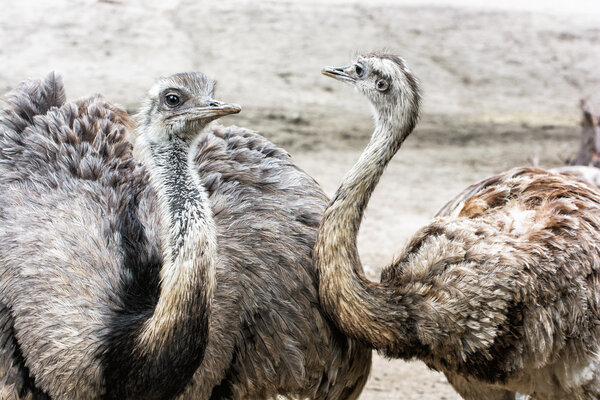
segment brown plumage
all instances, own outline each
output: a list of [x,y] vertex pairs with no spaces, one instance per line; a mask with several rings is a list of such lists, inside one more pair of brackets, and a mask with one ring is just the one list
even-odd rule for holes
[[[212,126],[200,141],[194,157],[196,168],[208,193],[217,230],[216,288],[210,318],[209,336],[204,358],[181,397],[192,399],[228,399],[273,398],[279,394],[299,398],[324,399],[356,399],[365,385],[371,365],[371,349],[342,334],[325,316],[320,306],[311,255],[320,218],[327,204],[327,198],[313,179],[297,168],[287,153],[256,133],[242,128]],[[128,212],[145,230],[146,241],[131,249],[132,256],[137,251],[156,255],[161,246],[158,230],[159,221],[154,191],[149,185],[145,166],[131,159],[130,148],[126,145],[123,155],[126,162],[113,180],[123,179],[122,189],[136,193]],[[37,390],[36,377],[19,361],[19,355],[6,345],[0,354],[0,373],[20,391]],[[15,145],[14,152],[28,152],[30,156],[22,158],[22,167],[10,171],[19,177],[40,176],[40,185],[48,179],[47,165],[34,161],[46,148],[30,148],[29,142]],[[90,285],[101,293],[120,290],[107,287],[106,276],[99,276],[100,282]],[[114,144],[102,142],[103,163],[111,162]],[[11,314],[7,311],[7,323],[2,337],[12,338]],[[146,280],[156,283],[158,273],[156,268],[147,270]],[[66,359],[68,364],[80,369],[77,358]],[[85,164],[85,160],[75,156],[73,166]],[[30,113],[19,106],[14,108],[14,113]],[[108,174],[112,169],[101,164],[101,172]],[[117,201],[128,192],[111,195]],[[33,91],[27,98],[35,99],[39,96]],[[49,105],[38,112],[41,116],[47,112]],[[124,179],[122,174],[131,174],[136,178]],[[81,233],[82,243],[87,243],[87,235]],[[39,167],[37,174],[26,172]],[[108,368],[106,364],[99,364],[99,369]],[[72,384],[77,385],[78,379],[71,379]],[[3,122],[11,125],[14,118]],[[43,217],[34,211],[34,218]],[[91,195],[98,196],[93,188]]]
[[[353,66],[325,71],[355,85],[370,99],[375,111],[376,129],[369,145],[340,187],[322,220],[313,256],[321,279],[319,293],[324,307],[343,332],[377,349],[387,356],[423,360],[429,367],[444,372],[455,389],[466,399],[514,399],[516,391],[542,399],[597,399],[600,395],[600,365],[598,342],[600,335],[600,246],[600,194],[585,183],[567,175],[529,168],[515,169],[473,185],[442,209],[434,220],[416,233],[396,260],[383,270],[380,283],[369,282],[363,274],[356,246],[356,236],[366,204],[383,170],[412,128],[418,112],[419,94],[403,62],[386,55],[374,54],[360,58]],[[387,79],[388,90],[382,95],[378,82]]]

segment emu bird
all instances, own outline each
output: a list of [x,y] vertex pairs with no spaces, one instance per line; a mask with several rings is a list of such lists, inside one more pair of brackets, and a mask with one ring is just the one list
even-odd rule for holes
[[[131,123],[125,113],[98,96],[65,105],[61,79],[51,75],[43,82],[26,82],[11,95],[0,119],[0,224],[0,269],[3,377],[11,381],[18,397],[31,393],[34,398],[88,399],[95,398],[120,399],[133,398],[156,399],[170,398],[181,392],[202,360],[208,339],[208,324],[215,284],[216,230],[206,192],[188,158],[193,141],[210,121],[224,115],[239,112],[241,108],[212,100],[214,82],[198,72],[161,79],[150,91],[140,115],[140,142],[149,156],[147,170],[132,160],[130,144],[125,140],[125,131]],[[152,214],[156,221],[152,225],[142,223],[142,218]]]
[[323,306],[342,331],[390,357],[418,358],[432,368],[444,372],[456,390],[467,399],[514,399],[515,391],[545,399],[597,399],[600,395],[600,367],[598,338],[600,334],[600,194],[584,183],[568,176],[531,168],[516,169],[488,179],[470,188],[443,209],[438,217],[415,234],[399,257],[383,271],[380,284],[368,281],[362,270],[356,247],[356,237],[365,207],[385,167],[415,125],[418,114],[420,95],[415,79],[400,58],[385,54],[370,54],[343,68],[324,68],[324,73],[357,87],[372,102],[377,126],[368,146],[339,188],[322,219],[314,251],[314,259],[319,275],[319,293]]
[[319,222],[328,200],[316,182],[296,166],[288,154],[258,134],[242,128],[217,126],[207,132],[195,155],[196,167],[209,194],[218,231],[217,287],[211,316],[209,341],[205,357],[183,399],[266,399],[282,395],[287,397],[336,400],[357,398],[365,385],[371,366],[372,350],[340,333],[326,317],[319,303],[318,288],[311,256]]
[[[311,255],[320,218],[327,204],[327,198],[314,180],[296,167],[288,154],[256,133],[242,128],[217,126],[210,129],[199,143],[194,158],[196,168],[209,195],[218,234],[215,295],[210,316],[210,333],[203,361],[181,398],[264,398],[282,395],[316,399],[355,399],[366,383],[371,364],[371,350],[340,333],[327,319],[320,308]],[[148,231],[146,253],[160,247],[152,188],[146,189],[145,175],[140,172],[141,178],[135,182],[140,193],[131,212]],[[12,107],[12,114],[31,115],[17,104]],[[28,371],[18,367],[14,375],[29,379]],[[45,97],[32,92],[29,97],[35,100]],[[148,281],[152,279],[156,271],[148,270]],[[144,151],[140,154],[146,159],[148,152]],[[43,115],[50,105],[38,113]]]
[[294,164],[289,154],[253,131],[237,127],[212,126],[199,143],[194,159],[198,173],[209,194],[218,233],[217,284],[210,322],[210,335],[205,357],[182,399],[256,399],[273,398],[279,395],[301,398],[338,400],[357,398],[365,385],[371,366],[371,349],[343,335],[326,317],[320,305],[311,254],[321,216],[326,207],[328,199],[316,182]]

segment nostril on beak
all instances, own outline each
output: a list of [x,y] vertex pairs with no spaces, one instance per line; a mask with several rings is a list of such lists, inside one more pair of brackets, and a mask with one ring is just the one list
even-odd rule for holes
[[211,107],[218,107],[220,104],[217,102],[210,102],[209,105]]

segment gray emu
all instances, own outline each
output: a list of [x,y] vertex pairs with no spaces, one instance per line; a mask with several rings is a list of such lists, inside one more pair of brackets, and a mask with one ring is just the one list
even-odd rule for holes
[[210,322],[210,334],[205,358],[182,399],[265,399],[282,395],[297,398],[324,399],[357,399],[365,384],[371,367],[371,349],[340,333],[326,317],[319,303],[318,288],[311,256],[320,219],[329,200],[314,180],[295,165],[287,153],[256,133],[242,128],[217,126],[207,132],[195,155],[196,167],[209,194],[218,231],[217,285]]
[[341,400],[357,398],[365,385],[371,366],[372,349],[342,334],[326,317],[319,303],[318,288],[311,256],[320,219],[329,201],[316,182],[296,166],[288,153],[256,133],[243,128],[213,125],[199,143],[194,159],[198,173],[209,194],[218,233],[217,283],[210,322],[210,333],[205,358],[181,399],[266,399],[281,395],[300,398]]
[[[74,399],[165,399],[180,393],[202,360],[208,340],[209,320],[215,284],[216,231],[207,194],[189,160],[191,144],[208,122],[224,115],[239,112],[239,107],[212,100],[214,82],[201,74],[179,74],[159,81],[150,91],[140,115],[140,145],[144,147],[150,161],[145,169],[132,160],[130,144],[125,140],[125,130],[130,124],[127,114],[98,96],[65,105],[61,80],[51,75],[43,82],[26,82],[10,98],[0,120],[0,223],[0,279],[3,377],[19,397]],[[141,216],[154,214],[155,225],[142,224]]]
[[[218,237],[215,294],[210,317],[210,333],[204,359],[181,398],[234,398],[241,399],[274,397],[278,394],[316,399],[356,399],[365,385],[371,365],[371,350],[342,334],[327,319],[320,308],[311,255],[320,218],[327,205],[327,198],[314,180],[296,167],[288,154],[256,133],[242,128],[213,126],[200,141],[194,157],[197,171],[210,197]],[[136,198],[137,212],[131,212],[148,231],[146,252],[160,247],[152,188],[146,189],[145,174],[135,182],[141,192]],[[18,387],[31,387],[28,371],[19,369],[25,383]],[[18,106],[13,106],[13,113],[22,113]],[[149,280],[155,272],[148,271]],[[34,92],[28,97],[39,98]],[[38,113],[44,114],[49,106]]]
[[319,275],[319,293],[323,306],[342,332],[371,346],[389,357],[418,358],[434,369],[444,372],[455,389],[466,399],[515,399],[515,391],[542,399],[597,399],[600,395],[600,312],[600,194],[582,181],[565,175],[531,168],[515,169],[474,185],[447,205],[431,223],[417,232],[397,259],[383,271],[380,283],[369,282],[363,273],[356,246],[356,237],[366,205],[385,167],[414,127],[418,116],[420,97],[416,81],[400,58],[385,54],[370,54],[343,68],[325,68],[324,73],[357,87],[372,102],[377,126],[368,146],[342,183],[322,219],[313,256]]

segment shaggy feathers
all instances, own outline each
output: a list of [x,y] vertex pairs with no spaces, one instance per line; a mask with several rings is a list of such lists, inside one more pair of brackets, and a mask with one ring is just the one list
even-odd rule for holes
[[[367,202],[384,168],[413,126],[391,112],[385,102],[367,92],[377,113],[377,126],[371,142],[342,184],[321,223],[314,254],[321,279],[319,292],[325,308],[343,332],[377,349],[388,357],[419,358],[432,368],[444,372],[455,389],[467,399],[514,399],[517,391],[542,399],[595,399],[600,397],[600,350],[596,340],[600,335],[600,194],[580,180],[560,174],[532,169],[516,169],[473,185],[445,206],[431,223],[416,233],[398,258],[382,272],[380,284],[369,282],[363,274],[356,246],[356,234]],[[409,106],[402,111],[406,114],[416,114],[417,103],[399,102]],[[383,162],[367,162],[377,154],[382,154]],[[378,140],[385,128],[388,132],[387,141]],[[411,96],[409,91],[397,95]]]
[[[564,175],[535,169],[521,168],[490,178],[470,187],[439,214],[437,223],[445,226],[442,236],[451,237],[469,252],[459,265],[469,265],[476,274],[472,283],[462,283],[462,291],[470,298],[476,298],[486,318],[478,321],[451,308],[439,313],[455,313],[454,319],[463,326],[475,327],[492,335],[486,343],[476,337],[463,340],[461,347],[454,347],[459,356],[451,369],[439,367],[449,363],[435,356],[429,364],[446,372],[451,382],[456,379],[456,373],[485,387],[486,383],[532,395],[536,398],[559,399],[563,398],[590,399],[598,397],[600,377],[594,371],[585,378],[577,374],[586,369],[597,370],[599,365],[597,338],[600,333],[600,315],[598,311],[600,258],[598,245],[600,222],[600,195],[586,184]],[[448,270],[440,276],[447,278],[456,273],[446,264]],[[490,309],[490,303],[499,306],[495,311]],[[469,398],[469,388],[464,388],[465,396]],[[509,274],[504,281],[499,274]],[[385,281],[391,284],[389,275]]]
[[[20,374],[28,379],[15,380],[12,396],[41,392],[60,398],[148,398],[171,396],[182,388],[182,370],[167,367],[196,362],[196,357],[172,355],[162,360],[164,371],[148,368],[148,359],[160,353],[131,354],[132,348],[122,348],[127,335],[136,335],[137,326],[151,315],[157,299],[153,294],[158,292],[158,271],[162,263],[158,246],[149,246],[148,240],[158,241],[157,227],[140,224],[137,215],[151,215],[150,211],[143,209],[152,203],[146,172],[132,157],[131,146],[125,139],[125,132],[131,124],[126,113],[96,96],[74,103],[65,103],[58,108],[40,106],[38,99],[48,98],[48,104],[54,104],[55,92],[63,93],[60,83],[52,76],[44,83],[25,83],[9,101],[17,111],[11,114],[10,108],[3,114],[0,141],[1,230],[0,269],[0,293],[13,321],[12,337],[16,346],[3,347],[2,356],[12,359]],[[131,299],[136,292],[145,296],[133,308]],[[133,377],[114,373],[120,368],[133,373]],[[115,363],[115,354],[122,359]]]
[[[81,240],[94,230],[110,232],[110,223],[99,218],[104,209],[119,210],[119,199],[128,197],[129,185],[122,185],[121,173],[135,163],[125,155],[131,148],[122,135],[129,123],[125,112],[117,112],[97,97],[84,100],[78,104],[68,103],[63,105],[64,97],[61,81],[51,74],[45,82],[25,82],[8,99],[9,107],[2,112],[0,143],[0,183],[3,193],[0,202],[3,246],[0,250],[2,269],[0,284],[2,300],[8,307],[13,327],[14,349],[3,348],[3,355],[25,361],[24,365],[17,364],[22,375],[28,378],[13,389],[22,395],[28,392],[51,391],[56,395],[67,396],[91,397],[100,390],[101,373],[96,344],[102,340],[102,314],[110,314],[110,307],[118,308],[111,296],[111,292],[102,290],[105,281],[119,283],[118,257],[107,259],[95,251],[103,243],[87,243]],[[102,275],[89,267],[103,262],[107,269]],[[95,199],[92,214],[83,199],[87,196]],[[65,265],[65,275],[57,274],[55,265]],[[93,120],[88,110],[100,118]],[[99,313],[95,310],[104,305],[105,309]],[[76,239],[74,231],[83,232]],[[54,232],[48,236],[48,227]]]
[[[210,335],[204,360],[182,398],[264,398],[284,394],[323,399],[354,399],[364,387],[370,369],[371,351],[340,333],[325,317],[320,309],[310,256],[320,218],[328,200],[314,180],[296,167],[287,153],[254,132],[241,128],[215,126],[200,143],[195,158],[202,181],[209,193],[218,232],[217,285],[210,322]],[[105,273],[89,277],[80,273],[98,259],[83,260],[70,272],[75,282],[88,281],[89,296],[103,299],[115,309],[141,309],[147,306],[140,298],[154,304],[158,295],[157,276],[161,261],[156,202],[144,165],[131,159],[131,147],[122,139],[130,120],[101,99],[84,101],[85,107],[69,104],[53,112],[64,116],[56,131],[28,139],[27,125],[50,109],[48,101],[23,113],[27,120],[14,112],[29,107],[23,95],[15,96],[14,110],[3,112],[2,135],[8,134],[0,145],[2,172],[0,183],[28,187],[33,184],[41,191],[34,196],[45,209],[32,208],[29,197],[7,198],[0,201],[3,226],[8,218],[15,222],[2,232],[5,237],[18,236],[22,242],[17,247],[36,245],[42,258],[48,247],[47,235],[28,230],[30,220],[46,213],[54,222],[84,212],[72,205],[72,195],[57,199],[57,189],[89,195],[98,203],[98,216],[108,207],[114,210],[115,218],[100,226],[108,237],[122,238],[125,259],[133,254],[148,255],[147,268],[120,269],[118,259],[105,261],[113,266]],[[57,393],[72,393],[78,387],[78,397],[88,398],[102,385],[102,365],[86,349],[94,349],[88,344],[73,348],[71,354],[78,354],[75,360],[59,353],[41,364],[48,368],[45,374],[36,369],[32,372],[19,361],[18,343],[14,339],[14,346],[6,345],[1,348],[0,367],[11,368],[11,372],[0,371],[15,392],[37,391],[43,382]],[[92,327],[81,327],[62,312],[72,307],[72,298],[65,298],[52,307],[64,325],[77,337]],[[81,129],[78,121],[90,106],[103,111],[105,124],[86,129],[74,136],[70,131]],[[88,235],[84,232],[72,246],[72,257],[80,260]],[[49,177],[48,169],[77,175],[76,184]],[[41,276],[29,295],[35,300],[48,282]],[[63,389],[58,368],[70,368],[74,374],[64,383],[72,386]],[[12,324],[7,322],[2,331],[2,337],[14,338]],[[53,339],[55,314],[45,316],[49,324],[47,330]],[[0,319],[14,320],[8,308],[0,309]],[[116,295],[125,287],[137,302]],[[86,233],[99,222],[81,220]],[[59,156],[64,154],[74,160],[67,169]],[[143,236],[138,236],[133,226],[145,226]],[[5,128],[21,122],[21,130]],[[62,85],[58,84],[45,86],[62,91]],[[43,83],[27,82],[35,87],[45,87]],[[37,123],[44,127],[49,123],[44,118]],[[127,182],[119,180],[123,174],[130,175]],[[85,369],[97,374],[83,377]],[[37,96],[36,91],[24,90],[25,94]],[[84,393],[85,381],[93,387]],[[13,249],[5,252],[17,258]],[[14,203],[26,205],[12,209]],[[99,330],[104,322],[98,318]],[[148,282],[142,287],[135,282]]]
[[66,100],[62,79],[51,72],[44,81],[32,80],[23,82],[11,93],[6,96],[4,100],[4,106],[0,113],[0,124],[9,129],[16,132],[22,132],[27,126],[33,122],[33,118],[38,115],[43,115],[53,107],[60,107]]
[[195,159],[203,184],[207,188],[218,228],[219,261],[217,265],[217,286],[210,326],[211,332],[205,358],[184,398],[271,398],[279,394],[302,398],[325,399],[354,399],[360,394],[370,371],[371,354],[369,350],[344,336],[327,321],[319,305],[311,258],[317,227],[328,200],[314,180],[297,168],[287,153],[256,133],[242,128],[215,126],[200,143]]

